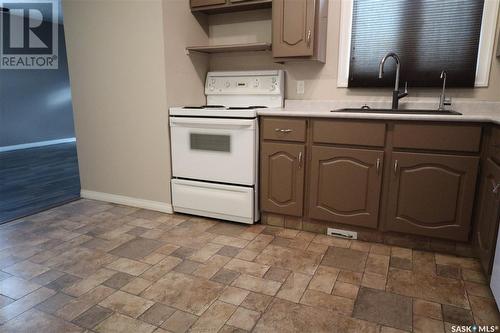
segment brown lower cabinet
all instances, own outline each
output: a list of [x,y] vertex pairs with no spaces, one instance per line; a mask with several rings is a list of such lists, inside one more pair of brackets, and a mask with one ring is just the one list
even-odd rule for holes
[[[342,119],[330,119],[283,117],[261,117],[261,207],[263,212],[302,217],[304,221],[350,229],[359,227],[375,229],[381,232],[391,231],[456,241],[469,241],[472,234],[480,238],[485,259],[491,253],[494,243],[498,214],[498,197],[489,196],[481,209],[483,227],[471,231],[479,163],[483,169],[486,153],[490,154],[491,163],[488,180],[482,181],[500,183],[500,172],[494,158],[499,156],[493,148],[500,145],[500,129],[491,132],[491,140],[484,139],[488,132],[483,125],[472,123],[413,122]],[[490,148],[485,147],[491,141]]]
[[261,144],[261,207],[263,211],[296,216],[301,216],[303,209],[304,183],[304,169],[305,147],[303,144],[266,142]]
[[478,224],[476,228],[476,236],[477,248],[481,263],[486,274],[491,274],[492,265],[492,261],[494,254],[500,215],[500,166],[488,158],[483,174],[480,191],[481,203],[479,207],[479,215]]
[[382,172],[384,152],[376,150],[345,148],[322,146],[313,146],[310,164],[312,172],[310,172],[309,179],[310,188],[309,193],[309,216],[316,219],[372,228],[377,228],[378,222],[379,206],[382,182]]
[[392,169],[389,190],[388,214],[385,227],[388,230],[463,241],[468,240],[474,198],[479,157],[469,156],[400,152],[393,152],[392,157]]

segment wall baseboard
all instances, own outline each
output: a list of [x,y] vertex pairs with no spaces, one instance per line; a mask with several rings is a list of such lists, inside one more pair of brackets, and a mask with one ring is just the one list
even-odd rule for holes
[[17,150],[24,149],[39,147],[52,145],[66,143],[73,142],[77,141],[75,137],[70,137],[72,138],[67,138],[52,140],[34,142],[23,144],[13,145],[0,147],[0,152],[4,152]]
[[81,197],[83,198],[120,204],[135,207],[173,214],[173,210],[171,204],[161,202],[142,199],[119,195],[82,189],[81,192]]

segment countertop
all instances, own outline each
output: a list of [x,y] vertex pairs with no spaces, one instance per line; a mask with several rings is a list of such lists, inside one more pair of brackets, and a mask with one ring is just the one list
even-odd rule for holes
[[[331,110],[349,107],[353,107],[357,108],[366,104],[373,108],[390,108],[390,102],[382,100],[370,101],[363,102],[357,101],[332,101],[310,100],[285,100],[285,108],[278,108],[262,109],[257,112],[259,116],[312,117],[346,119],[363,119],[386,120],[438,121],[495,123],[500,126],[500,102],[491,102],[460,100],[453,103],[451,109],[462,113],[462,115],[443,115],[421,114],[394,114],[372,113],[355,113],[331,112]],[[436,102],[425,99],[414,99],[400,104],[401,108],[427,109],[431,110],[436,108]]]

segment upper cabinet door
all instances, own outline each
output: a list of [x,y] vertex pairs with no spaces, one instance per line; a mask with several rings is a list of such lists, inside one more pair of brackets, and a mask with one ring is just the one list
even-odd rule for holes
[[378,223],[379,208],[382,179],[383,152],[372,150],[314,146],[312,150],[312,157],[310,175],[310,185],[309,214],[311,218],[372,228],[376,228]]
[[427,236],[444,238],[462,241],[468,240],[475,189],[479,157],[395,152],[392,158],[388,213],[386,223],[386,229],[390,230]]
[[480,260],[485,272],[491,274],[491,266],[495,248],[500,212],[500,166],[488,159],[482,179],[480,200],[479,207],[479,217],[476,234]]
[[315,19],[315,0],[273,0],[272,9],[273,33],[273,57],[280,57],[312,56],[314,52],[314,43],[315,33],[314,29]]
[[266,212],[298,216],[302,216],[303,200],[304,176],[304,145],[298,144],[262,143],[261,152],[261,209]]
[[191,8],[208,6],[217,5],[222,5],[226,3],[226,0],[190,0],[190,4]]

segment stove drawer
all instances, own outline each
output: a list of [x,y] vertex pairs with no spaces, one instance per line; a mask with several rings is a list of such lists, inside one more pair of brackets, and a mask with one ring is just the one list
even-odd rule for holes
[[248,187],[232,185],[217,184],[213,183],[178,179],[171,179],[172,191],[172,196],[173,208],[175,212],[185,213],[210,217],[232,221],[250,224],[254,223],[255,211],[255,192],[253,187]]

